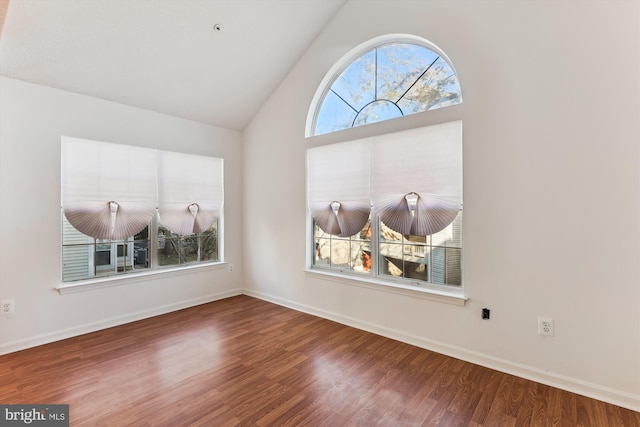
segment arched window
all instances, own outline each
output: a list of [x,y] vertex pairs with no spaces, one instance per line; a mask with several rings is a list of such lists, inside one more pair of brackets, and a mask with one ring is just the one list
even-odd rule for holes
[[444,53],[433,44],[421,38],[403,35],[405,36],[387,36],[369,41],[348,54],[331,69],[321,84],[312,103],[307,124],[307,136],[322,134],[444,107],[462,102],[462,94],[456,73],[450,61]]
[[[307,148],[307,197],[309,218],[310,268],[372,279],[381,284],[409,286],[462,298],[462,120],[382,134],[369,134],[366,138]],[[426,40],[412,36],[385,36],[367,42],[346,55],[328,72],[315,95],[308,112],[306,136],[318,135],[462,103],[461,87],[453,67],[444,53]]]

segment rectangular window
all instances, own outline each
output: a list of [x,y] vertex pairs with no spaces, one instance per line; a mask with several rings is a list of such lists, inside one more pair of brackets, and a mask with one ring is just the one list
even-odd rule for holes
[[311,261],[312,268],[365,275],[369,277],[421,287],[439,286],[462,288],[462,123],[458,121],[439,125],[343,143],[313,148],[307,151],[307,172],[308,206],[312,221],[313,257]]
[[330,235],[314,224],[314,239],[315,245],[312,266],[315,268],[333,270],[342,273],[360,273],[371,277],[386,278],[392,280],[402,280],[417,284],[421,282],[459,287],[462,285],[462,211],[460,211],[453,222],[443,230],[433,235],[425,236],[403,235],[388,228],[377,218],[378,229],[377,244],[372,245],[370,220],[359,234],[345,238]]
[[182,267],[219,261],[219,226],[223,202],[223,159],[190,155],[66,137],[62,137],[61,187],[62,207],[62,280],[66,282],[153,270],[169,267]]

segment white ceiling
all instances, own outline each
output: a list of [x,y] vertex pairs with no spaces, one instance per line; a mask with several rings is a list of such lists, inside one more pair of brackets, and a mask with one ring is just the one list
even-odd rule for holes
[[[10,0],[0,42],[0,75],[70,91],[231,129],[242,130],[346,0]],[[214,31],[214,24],[222,24],[222,31]]]

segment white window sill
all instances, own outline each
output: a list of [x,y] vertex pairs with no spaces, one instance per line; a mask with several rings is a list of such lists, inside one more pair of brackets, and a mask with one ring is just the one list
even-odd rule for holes
[[460,306],[464,306],[467,300],[462,289],[442,289],[434,287],[418,287],[367,277],[360,277],[354,275],[319,269],[305,269],[305,275],[309,277],[320,278],[344,284],[372,289],[378,291],[387,292],[441,302]]
[[222,262],[199,264],[189,266],[165,268],[137,273],[117,275],[100,278],[89,279],[63,283],[55,288],[61,294],[65,294],[74,293],[109,287],[117,286],[146,281],[155,276],[170,277],[177,276],[210,270],[217,270],[225,268],[226,263]]

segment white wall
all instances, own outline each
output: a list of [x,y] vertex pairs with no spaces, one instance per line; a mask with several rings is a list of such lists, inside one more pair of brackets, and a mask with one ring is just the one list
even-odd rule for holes
[[[0,354],[26,347],[240,293],[241,249],[241,219],[238,214],[242,200],[242,146],[240,133],[193,122],[72,93],[0,77],[0,299],[15,299],[16,313],[10,317],[0,317]],[[224,267],[194,271],[186,274],[156,276],[142,280],[124,280],[117,286],[71,294],[61,295],[54,289],[61,284],[60,177],[60,135],[71,136],[225,158],[225,207],[224,230],[226,260],[237,265],[233,274]]]
[[[639,4],[633,1],[349,1],[306,53],[244,132],[244,246],[246,293],[529,378],[640,410],[640,274],[639,75]],[[464,120],[464,285],[468,303],[461,307],[306,275],[305,149],[312,146],[457,119]],[[464,99],[463,105],[305,140],[304,133],[307,111],[315,91],[327,71],[344,54],[366,40],[388,33],[412,33],[434,42],[448,54],[460,75]],[[537,335],[537,315],[555,319],[555,338]],[[491,308],[491,321],[481,321],[481,307]]]

